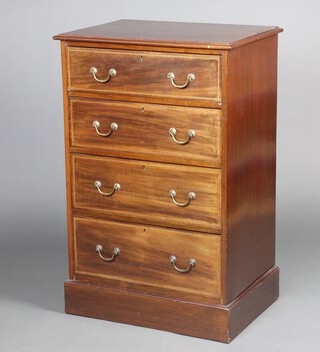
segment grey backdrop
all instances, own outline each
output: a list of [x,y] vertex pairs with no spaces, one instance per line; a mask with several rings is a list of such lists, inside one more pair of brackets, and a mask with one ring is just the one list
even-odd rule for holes
[[[319,0],[270,0],[266,1],[248,0],[197,0],[163,0],[156,2],[149,0],[94,0],[90,1],[68,0],[43,1],[37,0],[0,0],[1,53],[0,58],[1,83],[0,88],[0,168],[0,352],[40,351],[165,351],[263,351],[319,351],[320,309],[319,240],[320,196],[319,178],[320,168],[320,115],[319,111],[320,89],[320,41]],[[63,314],[63,282],[67,277],[66,223],[63,122],[60,53],[59,43],[52,40],[52,35],[71,30],[116,20],[121,18],[270,25],[282,26],[285,30],[279,37],[277,204],[277,263],[281,269],[281,298],[229,345],[147,329],[67,315]]]

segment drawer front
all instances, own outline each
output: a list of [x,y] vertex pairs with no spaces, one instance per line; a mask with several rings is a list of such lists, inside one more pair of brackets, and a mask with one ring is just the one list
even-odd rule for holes
[[[203,166],[220,166],[221,154],[221,114],[220,110],[148,104],[88,101],[78,100],[71,100],[71,147],[90,148],[90,153],[96,154],[170,162]],[[172,128],[176,129],[176,134],[172,133]],[[194,131],[194,135],[189,131]]]
[[[220,58],[216,55],[201,55],[154,53],[138,51],[95,49],[67,47],[68,73],[68,90],[73,91],[83,91],[106,94],[118,94],[122,96],[146,97],[161,102],[166,98],[167,103],[177,101],[184,105],[186,101],[199,100],[210,106],[220,101]],[[103,83],[96,80],[107,80],[111,69],[115,70],[116,74],[109,77],[108,81]],[[168,78],[168,73],[173,73],[175,77],[172,81]],[[194,80],[188,81],[188,74],[194,74]],[[183,89],[175,87],[173,83],[180,86],[187,84]],[[96,69],[94,78],[91,68]]]
[[[110,158],[82,156],[72,156],[73,166],[73,204],[74,208],[90,209],[116,219],[122,219],[137,222],[208,232],[221,232],[221,170],[215,169],[203,168],[142,161],[125,160]],[[176,192],[175,198],[168,195],[171,189]],[[174,204],[174,200],[180,204],[191,203],[184,207]],[[114,190],[116,184],[120,185],[120,189]],[[114,193],[109,196],[100,193]],[[193,198],[192,191],[195,195],[195,199],[189,199]]]
[[[220,236],[193,233],[141,225],[126,224],[110,221],[74,218],[75,238],[75,254],[76,274],[123,281],[138,284],[168,289],[168,292],[175,291],[183,292],[187,295],[197,295],[205,297],[218,298],[221,294],[221,271]],[[175,265],[180,269],[184,270],[189,268],[189,260],[195,258],[196,262],[188,273],[181,273],[176,270],[170,261],[171,255],[176,257]],[[100,254],[108,260],[112,259],[114,249],[119,248],[118,255],[110,262],[103,260],[96,251],[96,246],[100,244]]]

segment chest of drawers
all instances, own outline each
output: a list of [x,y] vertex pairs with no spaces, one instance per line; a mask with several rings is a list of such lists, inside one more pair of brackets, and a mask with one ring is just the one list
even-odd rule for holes
[[107,24],[58,35],[53,38],[61,40],[65,126],[69,259],[69,279],[65,284],[65,309],[68,313],[155,328],[225,342],[229,342],[278,298],[279,270],[275,265],[275,163],[276,139],[277,37],[282,28],[272,27],[121,20]]

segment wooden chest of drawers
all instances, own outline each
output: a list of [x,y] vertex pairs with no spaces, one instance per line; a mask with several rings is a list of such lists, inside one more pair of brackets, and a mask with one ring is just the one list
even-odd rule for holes
[[277,35],[283,29],[276,27],[201,24],[122,20],[55,36],[61,41],[63,80],[68,205],[69,279],[65,284],[65,310],[69,313],[160,329],[224,342],[228,342],[277,299],[279,286],[278,269],[275,265],[275,163],[276,139]]

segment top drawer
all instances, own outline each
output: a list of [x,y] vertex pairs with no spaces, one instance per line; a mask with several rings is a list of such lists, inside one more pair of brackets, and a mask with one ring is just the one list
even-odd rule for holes
[[154,53],[139,51],[114,50],[67,47],[68,77],[68,91],[77,96],[77,92],[88,93],[107,94],[109,98],[123,99],[134,101],[145,101],[146,96],[150,102],[213,107],[220,106],[220,57],[216,55],[206,55]]

